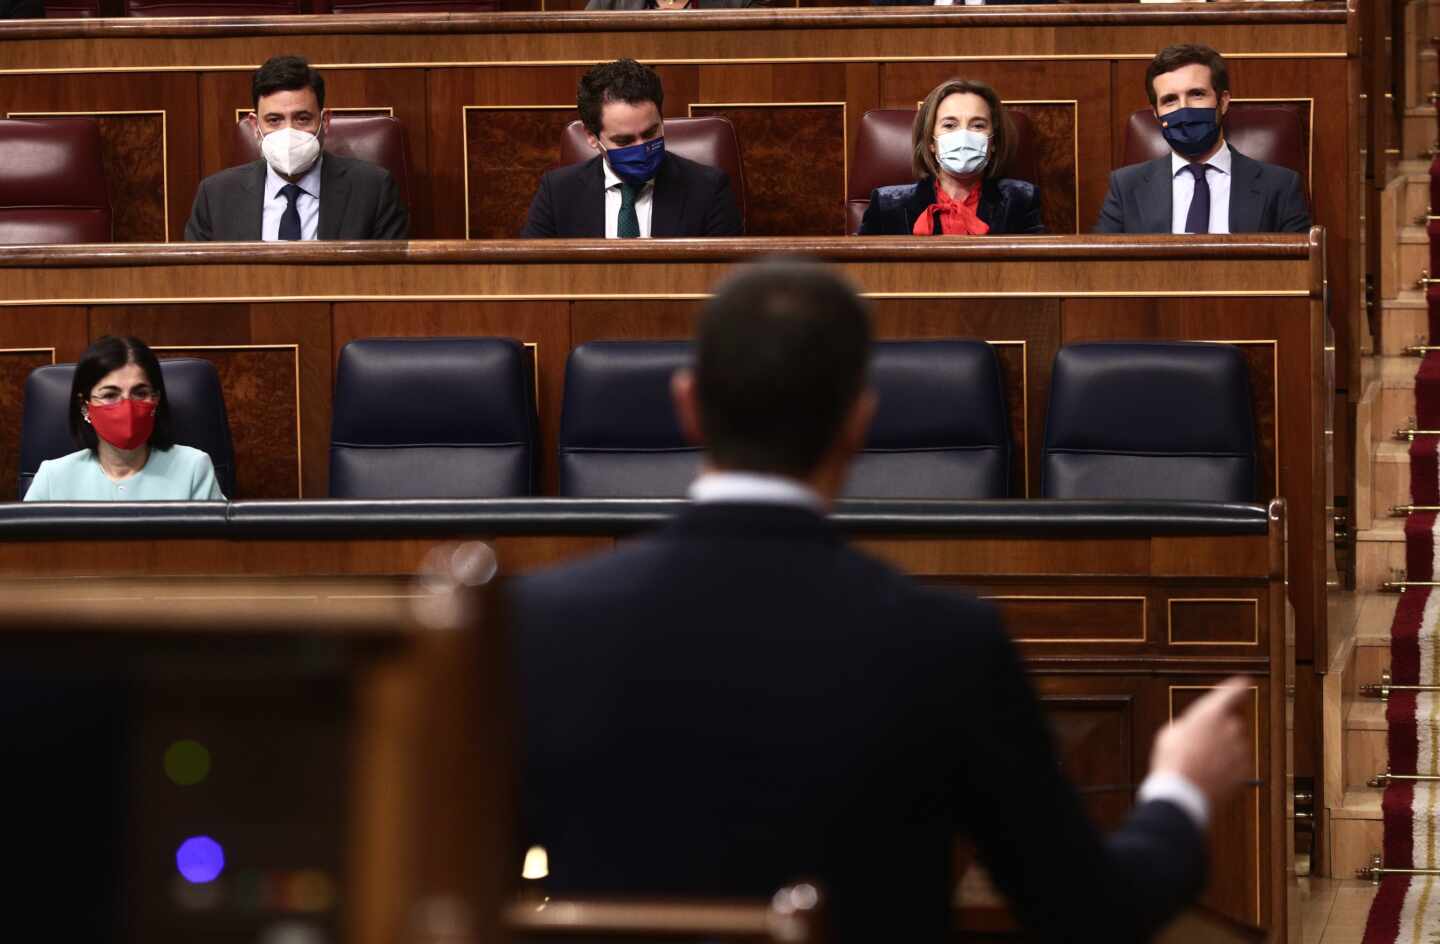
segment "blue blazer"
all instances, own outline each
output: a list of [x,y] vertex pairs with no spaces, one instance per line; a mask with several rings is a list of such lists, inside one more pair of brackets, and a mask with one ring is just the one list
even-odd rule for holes
[[[1307,232],[1311,225],[1311,217],[1298,174],[1288,169],[1249,158],[1232,148],[1232,175],[1230,197],[1229,230],[1233,233],[1264,232]],[[1101,233],[1171,233],[1173,210],[1171,155],[1167,155],[1147,162],[1123,167],[1111,173],[1109,190],[1094,231]]]
[[[725,171],[666,152],[654,181],[651,232],[653,238],[670,238],[743,236],[743,224]],[[562,167],[544,174],[530,207],[521,238],[604,238],[606,229],[603,157],[597,156],[583,163]]]
[[[1040,234],[1046,232],[1040,213],[1040,204],[1035,186],[1028,182],[1004,178],[997,180],[987,178],[983,181],[977,214],[990,228],[990,235],[1021,234]],[[878,188],[873,190],[858,235],[911,235],[916,220],[936,199],[933,179],[927,178],[913,184],[897,185]]]

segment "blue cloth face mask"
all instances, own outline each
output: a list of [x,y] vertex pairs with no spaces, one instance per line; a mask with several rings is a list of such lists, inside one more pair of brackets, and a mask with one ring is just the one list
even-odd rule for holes
[[632,185],[641,185],[651,180],[657,173],[665,154],[664,138],[663,135],[652,140],[627,147],[604,150],[605,155],[612,169],[621,180]]
[[1215,146],[1221,131],[1217,108],[1182,108],[1159,117],[1163,137],[1176,152],[1187,158],[1197,158],[1206,154]]
[[981,170],[988,161],[990,141],[989,135],[965,129],[957,129],[940,135],[935,142],[937,159],[942,167],[951,174],[961,177],[973,176]]

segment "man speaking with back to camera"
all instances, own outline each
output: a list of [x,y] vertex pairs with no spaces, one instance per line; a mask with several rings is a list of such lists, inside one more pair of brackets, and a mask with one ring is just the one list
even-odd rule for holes
[[365,160],[324,152],[324,141],[331,118],[324,109],[325,79],[300,56],[280,56],[269,59],[252,77],[255,133],[260,142],[262,159],[214,174],[201,182],[185,232],[186,241],[400,240],[408,237],[408,213],[390,172]]

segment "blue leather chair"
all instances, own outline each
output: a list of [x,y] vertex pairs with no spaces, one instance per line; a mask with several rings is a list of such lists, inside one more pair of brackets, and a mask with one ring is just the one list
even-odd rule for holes
[[506,338],[376,338],[352,341],[341,350],[335,385],[330,456],[330,496],[337,498],[486,498],[527,496],[534,493],[536,428],[533,361],[520,342]]
[[865,450],[853,463],[845,495],[856,498],[973,499],[1004,498],[1009,492],[1011,436],[999,362],[989,344],[978,340],[883,341],[874,344],[869,379],[878,396],[878,407]]
[[1253,501],[1257,500],[1257,445],[1247,367],[1241,352],[1233,346],[1207,343],[1106,343],[1076,343],[1061,348],[1055,357],[1042,463],[1042,495],[1047,498]]
[[683,497],[699,469],[701,450],[685,442],[672,406],[669,381],[676,370],[693,362],[692,345],[683,341],[632,342],[624,341],[597,341],[578,346],[568,357],[559,441],[559,493],[566,497]]
[[[219,487],[228,498],[235,498],[236,467],[234,451],[223,395],[215,366],[205,359],[181,357],[160,360],[176,442],[205,451],[211,457]],[[26,379],[20,448],[19,493],[22,500],[41,463],[74,452],[78,448],[68,431],[69,400],[75,364],[59,364],[35,369]]]

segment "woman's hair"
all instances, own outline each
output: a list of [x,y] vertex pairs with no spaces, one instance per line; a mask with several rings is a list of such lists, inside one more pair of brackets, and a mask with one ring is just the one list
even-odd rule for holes
[[939,178],[940,169],[937,159],[931,148],[938,111],[942,102],[951,95],[959,93],[975,94],[985,100],[990,110],[992,143],[991,154],[984,171],[985,178],[1000,178],[1013,153],[1015,130],[997,93],[989,84],[976,80],[953,78],[942,83],[929,93],[919,108],[912,130],[912,169],[917,178]]
[[92,426],[83,419],[82,410],[96,385],[108,374],[130,363],[138,365],[145,374],[148,384],[161,396],[155,411],[155,425],[148,444],[155,449],[166,450],[174,445],[170,408],[159,363],[151,349],[142,341],[133,337],[103,336],[90,346],[77,363],[73,377],[68,418],[70,432],[77,445],[95,452],[98,448],[98,438]]

